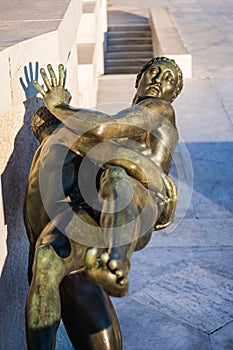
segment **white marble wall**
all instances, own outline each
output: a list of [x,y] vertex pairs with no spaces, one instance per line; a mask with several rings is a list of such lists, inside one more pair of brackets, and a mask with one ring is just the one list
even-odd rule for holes
[[[40,68],[51,62],[56,70],[59,63],[63,63],[67,69],[67,87],[73,96],[72,105],[84,105],[85,103],[80,92],[80,78],[85,88],[89,100],[95,102],[98,85],[98,76],[102,71],[103,51],[103,31],[107,25],[104,16],[106,12],[106,3],[99,0],[95,1],[95,11],[92,17],[95,24],[94,30],[95,38],[100,38],[95,43],[96,54],[90,64],[93,72],[91,77],[94,81],[90,90],[85,82],[90,77],[82,73],[83,67],[78,65],[77,44],[77,37],[82,22],[83,10],[83,2],[79,0],[66,0],[56,3],[45,0],[34,2],[12,0],[7,6],[0,2],[0,28],[4,34],[0,39],[0,64],[1,68],[0,91],[0,172],[2,187],[2,194],[0,193],[0,349],[26,349],[25,335],[24,307],[28,288],[27,277],[27,267],[28,243],[23,222],[23,205],[28,173],[33,155],[37,146],[37,142],[31,132],[30,121],[33,114],[43,103],[41,96],[37,95],[32,83],[32,79],[38,78]],[[70,345],[63,329],[58,336],[58,349],[68,349]],[[40,76],[38,81],[42,83]]]

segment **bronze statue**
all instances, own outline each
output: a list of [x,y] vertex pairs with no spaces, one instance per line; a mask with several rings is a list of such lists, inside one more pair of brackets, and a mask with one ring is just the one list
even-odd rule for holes
[[[63,65],[59,65],[59,83],[51,65],[47,65],[50,79],[43,68],[41,73],[47,92],[34,80],[34,85],[42,95],[46,106],[39,109],[32,119],[32,128],[40,143],[34,157],[30,171],[25,201],[24,214],[25,227],[30,241],[29,265],[28,272],[30,287],[27,300],[27,335],[28,349],[54,349],[57,330],[61,317],[75,349],[122,350],[121,332],[115,312],[108,295],[118,297],[126,295],[128,291],[128,281],[127,277],[130,267],[130,257],[134,251],[142,249],[149,241],[153,230],[163,229],[173,221],[177,197],[176,187],[168,175],[170,168],[172,156],[178,140],[174,111],[170,104],[182,90],[182,73],[174,61],[163,56],[149,61],[137,76],[136,85],[137,90],[132,106],[112,116],[93,110],[74,108],[69,105],[71,95],[65,88],[65,75]],[[95,183],[96,191],[89,188],[91,183]]]

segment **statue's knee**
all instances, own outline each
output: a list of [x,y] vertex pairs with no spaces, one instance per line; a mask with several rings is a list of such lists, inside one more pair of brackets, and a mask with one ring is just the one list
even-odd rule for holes
[[61,233],[59,229],[51,223],[49,223],[45,228],[39,238],[37,242],[37,245],[46,246],[52,246],[55,251],[59,257],[60,256],[62,258],[66,258],[70,255],[71,251],[71,247],[70,242],[68,237]]
[[53,276],[61,274],[59,273],[64,270],[64,262],[62,258],[57,255],[53,247],[49,244],[50,245],[42,245],[38,247],[37,247],[34,259],[34,263],[33,268],[34,272],[37,271],[43,271],[43,273],[49,274],[53,274]]
[[106,186],[113,186],[117,184],[123,179],[128,179],[128,176],[126,172],[123,168],[115,166],[112,166],[104,172],[101,176],[101,178],[100,183],[101,187]]
[[133,190],[131,178],[123,168],[114,166],[108,169],[103,175],[102,180],[100,183],[100,188],[99,193],[102,198],[108,201],[115,201],[117,198],[119,202],[114,204],[119,206],[118,210],[125,207],[124,203],[128,203],[133,197]]
[[110,177],[112,179],[120,178],[118,179],[124,178],[128,176],[124,168],[116,166],[114,166],[110,167],[110,168],[106,170],[106,175]]

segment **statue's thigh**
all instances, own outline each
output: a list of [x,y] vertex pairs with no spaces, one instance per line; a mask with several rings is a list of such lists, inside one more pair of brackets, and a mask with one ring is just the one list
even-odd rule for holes
[[61,304],[62,318],[69,336],[75,348],[81,350],[121,350],[122,348],[121,334],[119,325],[116,314],[109,297],[107,295],[101,287],[87,280],[82,273],[70,274],[72,275],[65,276],[60,286]]
[[[152,194],[152,191],[150,190],[137,180],[133,177],[128,175],[124,168],[113,166],[108,169],[102,173],[100,180],[100,185],[99,194],[103,199],[108,198],[113,201],[115,206],[118,202],[121,204],[125,204],[125,208],[129,202],[130,204],[132,197],[137,208],[140,213],[144,208],[156,211],[156,201]],[[123,201],[117,200],[119,195],[122,199]]]
[[70,271],[72,263],[71,254],[71,247],[68,238],[64,236],[58,231],[50,225],[50,229],[46,228],[38,239],[36,244],[32,267],[32,278],[31,285],[43,284],[48,287],[56,287],[66,274]]

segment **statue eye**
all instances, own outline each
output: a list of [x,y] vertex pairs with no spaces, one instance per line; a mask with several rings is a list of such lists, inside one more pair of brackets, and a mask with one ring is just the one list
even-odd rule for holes
[[151,74],[153,75],[157,75],[158,73],[158,69],[156,68],[152,68],[150,71]]
[[172,84],[176,83],[175,82],[175,81],[172,75],[167,75],[165,78],[165,80]]

